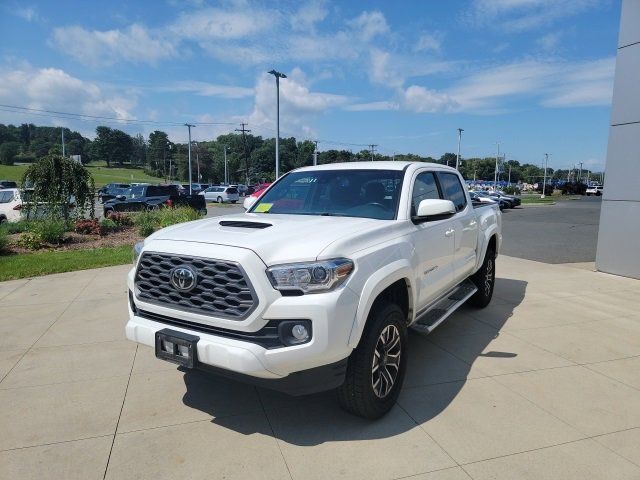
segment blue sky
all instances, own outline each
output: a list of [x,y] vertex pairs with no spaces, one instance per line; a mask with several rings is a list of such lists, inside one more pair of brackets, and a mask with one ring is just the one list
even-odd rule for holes
[[[160,124],[109,124],[133,133],[164,129],[174,141],[185,141],[187,128],[166,123],[229,123],[218,125],[200,125],[193,130],[195,139],[211,139],[245,121],[256,135],[275,136],[275,81],[265,72],[274,68],[289,75],[281,84],[281,135],[320,140],[319,148],[361,149],[360,144],[378,143],[380,153],[409,152],[438,157],[457,148],[457,127],[463,128],[462,157],[494,155],[497,140],[509,159],[540,164],[545,152],[551,153],[550,166],[560,169],[579,162],[599,171],[605,160],[620,8],[616,0],[481,0],[447,1],[226,1],[220,2],[164,0],[128,2],[111,1],[15,2],[10,0],[0,3],[0,104],[129,119],[153,120]],[[96,123],[0,111],[0,122],[66,125],[92,137]]]

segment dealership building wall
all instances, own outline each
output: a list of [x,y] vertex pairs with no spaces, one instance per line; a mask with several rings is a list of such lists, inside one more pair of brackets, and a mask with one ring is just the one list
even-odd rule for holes
[[596,268],[601,271],[640,279],[640,0],[623,0],[615,74],[612,111],[606,162],[603,200],[600,221],[596,260]]

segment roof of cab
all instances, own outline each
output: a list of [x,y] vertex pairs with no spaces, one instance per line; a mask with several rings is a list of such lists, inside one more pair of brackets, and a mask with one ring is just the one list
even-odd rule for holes
[[373,169],[386,170],[404,170],[405,168],[413,165],[423,167],[441,168],[455,170],[451,167],[447,167],[441,164],[422,162],[390,161],[361,161],[357,162],[332,163],[314,166],[303,167],[296,170],[297,171],[326,170],[369,170]]

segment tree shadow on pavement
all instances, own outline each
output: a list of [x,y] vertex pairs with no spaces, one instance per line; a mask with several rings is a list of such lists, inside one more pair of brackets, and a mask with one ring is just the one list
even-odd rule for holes
[[[341,410],[333,392],[325,392],[313,395],[294,397],[264,389],[247,386],[234,381],[215,377],[196,371],[185,371],[184,378],[186,389],[183,399],[185,405],[211,415],[213,423],[245,434],[264,433],[264,422],[256,421],[254,429],[250,422],[237,422],[233,417],[238,414],[259,412],[265,414],[274,437],[290,444],[305,446],[318,445],[327,442],[363,440],[391,437],[408,431],[440,414],[455,398],[464,386],[474,361],[479,357],[490,357],[498,361],[506,361],[518,355],[518,352],[485,351],[490,342],[500,335],[500,331],[524,298],[527,282],[497,277],[495,289],[503,291],[502,298],[508,298],[508,302],[495,300],[476,319],[472,315],[479,310],[464,306],[427,337],[412,331],[409,336],[409,361],[400,403],[404,394],[418,387],[437,385],[437,398],[420,399],[422,408],[417,414],[413,407],[411,418],[398,404],[382,419],[371,421],[354,416]],[[229,395],[232,403],[245,402],[245,410],[233,413]],[[454,355],[449,351],[463,351],[464,355]],[[443,348],[440,340],[446,339],[447,346]],[[242,431],[238,429],[238,424],[243,424]],[[248,402],[249,397],[257,402]]]

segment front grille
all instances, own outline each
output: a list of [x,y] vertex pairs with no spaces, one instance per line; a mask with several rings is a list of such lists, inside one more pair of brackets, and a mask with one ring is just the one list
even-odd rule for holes
[[[241,266],[234,262],[196,257],[150,252],[145,252],[140,259],[135,277],[136,297],[142,301],[186,311],[238,320],[246,318],[257,306],[257,297]],[[190,267],[197,275],[197,284],[189,291],[180,291],[172,285],[170,277],[173,270],[182,266]]]

